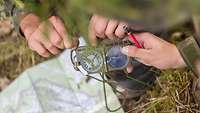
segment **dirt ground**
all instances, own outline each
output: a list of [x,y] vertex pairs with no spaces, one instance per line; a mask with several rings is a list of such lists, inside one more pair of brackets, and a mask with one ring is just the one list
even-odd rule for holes
[[[198,105],[194,103],[194,100],[191,92],[192,82],[192,73],[187,69],[183,69],[181,70],[171,70],[163,71],[159,77],[158,77],[155,85],[151,90],[147,91],[147,95],[145,95],[146,98],[139,104],[136,107],[132,108],[136,110],[138,109],[142,110],[144,113],[148,112],[149,113],[196,113],[200,112],[198,109],[199,109]],[[19,74],[29,67],[30,67],[36,64],[45,60],[46,60],[30,50],[24,38],[20,37],[18,37],[12,26],[9,21],[4,21],[0,22],[0,91],[4,90],[10,83],[17,78]]]

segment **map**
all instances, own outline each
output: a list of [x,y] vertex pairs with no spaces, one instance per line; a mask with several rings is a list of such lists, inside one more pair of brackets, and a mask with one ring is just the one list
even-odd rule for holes
[[[88,82],[86,82],[86,77],[81,74],[81,73],[74,70],[70,60],[70,50],[66,50],[65,52],[60,55],[60,56],[40,64],[27,70],[23,73],[5,90],[0,94],[0,113],[110,113],[106,109],[104,99],[103,88],[102,83],[95,80],[91,80]],[[110,87],[106,85],[107,93],[108,103],[111,108],[116,108],[120,106],[120,104],[116,96]],[[125,112],[121,109],[115,113],[123,113]],[[91,76],[99,77],[98,73]]]

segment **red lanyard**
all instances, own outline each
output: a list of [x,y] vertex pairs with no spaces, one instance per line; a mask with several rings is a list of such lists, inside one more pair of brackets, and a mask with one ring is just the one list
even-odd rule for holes
[[131,32],[131,29],[126,26],[123,27],[125,31],[128,35],[130,40],[134,43],[137,48],[142,48],[142,47],[135,37]]

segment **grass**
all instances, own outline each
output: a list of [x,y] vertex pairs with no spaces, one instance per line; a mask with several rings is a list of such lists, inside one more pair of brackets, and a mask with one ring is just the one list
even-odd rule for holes
[[19,74],[29,67],[30,67],[44,60],[45,59],[41,57],[29,49],[27,44],[24,38],[20,37],[18,37],[14,34],[17,34],[12,30],[13,31],[9,32],[3,36],[0,37],[0,90],[2,90],[4,86],[5,88],[4,80],[9,80],[10,82],[14,80]]
[[7,77],[12,80],[16,78],[18,75],[20,73],[27,68],[36,64],[37,62],[42,61],[42,58],[37,55],[31,51],[25,46],[27,46],[24,39],[13,39],[9,38],[11,39],[6,39],[6,41],[0,42],[0,52],[1,56],[0,57],[0,72],[1,77]]
[[[133,108],[133,109],[138,110],[144,113],[196,113],[200,112],[198,109],[199,109],[198,105],[195,104],[194,101],[192,94],[192,72],[187,69],[184,69],[180,70],[172,70],[162,71],[161,75],[157,78],[155,86],[150,90],[147,93],[147,94],[141,103]],[[25,40],[25,39],[12,36],[13,32],[13,31],[8,34],[2,37],[0,37],[0,90],[4,90],[2,89],[5,88],[7,84],[11,83],[19,74],[29,67],[30,67],[36,64],[45,60],[46,60],[30,50]]]
[[163,71],[160,76],[161,77],[157,78],[156,85],[153,89],[153,90],[149,92],[149,95],[151,95],[151,97],[148,101],[152,103],[145,109],[146,112],[150,112],[157,113],[159,110],[159,113],[193,113],[200,112],[199,110],[198,112],[198,107],[194,102],[194,100],[192,94],[191,95],[192,89],[192,72],[186,69],[184,70],[173,70]]

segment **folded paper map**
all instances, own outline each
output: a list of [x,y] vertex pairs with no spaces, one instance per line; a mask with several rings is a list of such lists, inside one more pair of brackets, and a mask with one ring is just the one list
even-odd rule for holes
[[[88,82],[86,82],[86,77],[79,72],[75,71],[71,63],[70,56],[70,50],[67,50],[59,56],[55,58],[48,61],[44,62],[29,69],[24,72],[6,89],[0,94],[0,113],[110,113],[106,109],[104,100],[104,96],[102,83],[92,79]],[[106,88],[107,90],[107,94],[108,102],[109,106],[114,109],[120,106],[120,104],[116,96],[110,87],[107,84]],[[115,113],[123,113],[125,112],[121,109]],[[91,76],[99,77],[98,73]],[[85,43],[81,38],[81,44]]]

